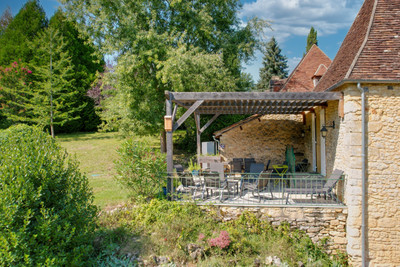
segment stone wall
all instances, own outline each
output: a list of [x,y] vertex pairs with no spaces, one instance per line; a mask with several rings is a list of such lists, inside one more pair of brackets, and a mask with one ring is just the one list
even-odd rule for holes
[[252,208],[246,207],[225,207],[221,206],[217,208],[220,216],[226,221],[238,218],[245,210],[256,213],[260,219],[269,221],[274,225],[278,225],[284,222],[288,222],[292,227],[306,232],[314,242],[319,242],[321,239],[328,238],[327,246],[328,252],[335,254],[338,250],[345,252],[347,241],[345,228],[347,216],[347,208],[332,208],[326,207],[322,208],[316,207],[267,207],[256,207]]
[[[400,86],[394,86],[394,90],[389,90],[387,85],[362,84],[370,89],[367,95],[367,124],[368,137],[367,168],[367,255],[370,266],[400,266],[400,261],[400,142]],[[360,92],[355,85],[344,85],[340,89],[344,94],[344,119],[337,118],[337,105],[329,105],[327,109],[327,120],[336,119],[338,127],[329,133],[326,140],[327,150],[327,169],[328,173],[335,168],[342,169],[347,176],[347,181],[345,197],[345,201],[348,208],[347,231],[347,237],[348,241],[347,252],[351,257],[351,263],[357,266],[361,264],[361,197],[362,193],[361,122],[361,101]]]
[[[286,145],[293,145],[295,153],[305,153],[304,140],[300,133],[304,128],[301,115],[266,115],[242,125],[241,127],[236,127],[225,133],[220,137],[220,143],[224,148],[220,150],[220,154],[224,157],[226,161],[230,161],[234,158],[254,158],[258,162],[262,162],[267,165],[268,160],[271,160],[271,164],[282,164],[285,158]],[[295,161],[301,161],[305,157],[298,156]]]

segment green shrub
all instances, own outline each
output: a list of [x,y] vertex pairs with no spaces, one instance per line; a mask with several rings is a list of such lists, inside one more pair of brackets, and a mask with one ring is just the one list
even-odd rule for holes
[[136,236],[117,241],[115,237],[113,239],[119,246],[114,253],[120,258],[128,254],[140,255],[142,259],[152,260],[155,256],[166,256],[176,263],[194,263],[188,248],[191,243],[203,248],[201,258],[197,258],[196,266],[253,266],[256,259],[263,261],[267,256],[276,256],[282,260],[282,266],[297,266],[300,260],[307,266],[346,266],[345,257],[334,257],[326,253],[324,247],[320,244],[315,244],[304,232],[292,229],[288,223],[283,223],[278,226],[274,226],[267,220],[260,219],[258,215],[251,212],[245,212],[237,219],[226,221],[222,220],[223,211],[216,207],[209,206],[206,211],[193,203],[186,203],[156,199],[154,199],[148,203],[144,203],[109,214],[101,214],[100,223],[103,227],[120,227],[126,231],[123,236]]
[[133,199],[152,198],[161,192],[161,187],[165,184],[164,179],[165,179],[166,167],[165,156],[159,152],[154,150],[146,143],[131,139],[124,142],[120,148],[118,149],[119,159],[116,163],[116,167],[118,174],[116,178],[119,182],[129,190]]
[[96,215],[96,207],[92,204],[93,198],[88,186],[87,178],[80,173],[76,161],[67,158],[67,155],[51,137],[36,128],[22,125],[17,125],[0,132],[0,266],[31,265],[43,266],[80,265],[85,265],[93,250],[92,237],[95,227],[94,219]]

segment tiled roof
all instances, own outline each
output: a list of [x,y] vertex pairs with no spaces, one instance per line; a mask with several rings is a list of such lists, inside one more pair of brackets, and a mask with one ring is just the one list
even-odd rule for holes
[[284,85],[287,80],[286,78],[284,79],[271,79],[270,82],[270,91],[273,92],[279,92]]
[[322,78],[314,91],[323,91],[328,90],[343,80],[400,80],[400,0],[365,0],[356,18],[334,60],[327,72]]
[[322,77],[326,72],[328,68],[323,64],[321,64],[318,68],[316,72],[314,73],[313,77]]
[[289,77],[287,81],[281,91],[294,92],[309,92],[314,90],[314,84],[312,78],[321,64],[328,66],[330,65],[332,61],[329,58],[318,46],[314,45],[312,47],[304,57],[293,71]]

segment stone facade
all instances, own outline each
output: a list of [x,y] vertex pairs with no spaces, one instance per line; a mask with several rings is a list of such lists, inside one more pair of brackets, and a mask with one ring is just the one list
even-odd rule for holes
[[286,145],[293,145],[294,152],[304,154],[305,150],[304,145],[304,139],[301,135],[301,132],[304,128],[301,115],[267,115],[247,123],[240,127],[237,127],[223,134],[220,138],[220,144],[224,147],[220,150],[220,154],[224,157],[226,161],[230,161],[234,158],[255,158],[256,162],[261,162],[267,164],[268,160],[271,160],[271,164],[282,164],[285,159]]
[[[400,131],[400,85],[386,84],[361,84],[368,87],[370,91],[366,94],[367,100],[367,195],[367,221],[366,226],[367,256],[370,266],[400,266]],[[346,250],[350,257],[351,263],[355,266],[361,265],[362,170],[361,95],[356,84],[345,84],[335,90],[343,92],[344,110],[344,118],[339,117],[339,101],[330,101],[327,107],[319,107],[314,110],[316,119],[315,124],[317,171],[321,173],[321,145],[325,142],[325,160],[327,177],[335,169],[342,169],[346,176],[346,184],[338,184],[345,187],[344,196],[338,196],[347,206],[346,236],[347,240]],[[257,161],[266,162],[271,158],[272,164],[284,161],[285,148],[287,144],[293,144],[295,152],[302,152],[307,159],[312,163],[311,113],[307,113],[305,126],[300,116],[292,117],[287,115],[277,116],[263,116],[260,121],[256,120],[225,133],[221,138],[221,144],[225,144],[225,150],[220,153],[229,160],[234,157],[255,157]],[[279,212],[271,213],[272,208],[260,210],[273,220],[281,221],[285,217],[293,226],[304,227],[297,221],[289,221],[291,211],[277,208]],[[321,138],[320,131],[322,125],[321,118],[325,119],[325,125],[330,125],[335,121],[335,129],[328,128],[327,138]],[[305,207],[303,211],[304,218],[311,216]],[[305,138],[301,137],[301,129],[305,130]],[[319,211],[323,217],[325,208]]]
[[[338,208],[300,207],[270,207],[266,208],[256,207],[224,207],[217,207],[218,212],[222,219],[227,221],[238,218],[245,210],[251,212],[256,213],[260,219],[270,221],[274,225],[278,225],[284,222],[288,222],[293,228],[299,229],[307,233],[314,242],[318,242],[324,238],[328,238],[327,246],[328,252],[335,254],[338,251],[345,252],[347,243],[346,232],[347,208]],[[204,206],[206,210],[208,207]]]
[[[400,86],[392,86],[394,90],[388,88],[388,84],[375,85],[371,84],[362,84],[370,89],[367,95],[367,144],[368,148],[367,157],[367,238],[367,255],[370,266],[400,266],[400,261],[400,165]],[[336,168],[342,169],[347,174],[347,181],[345,199],[348,208],[347,231],[348,246],[347,251],[351,258],[351,262],[356,266],[361,264],[361,223],[362,169],[361,146],[362,139],[361,130],[361,100],[360,93],[355,84],[343,86],[339,88],[344,94],[344,119],[338,119],[337,103],[330,103],[326,111],[327,118],[336,120],[338,127],[329,133],[326,139],[327,153],[327,168],[328,172]]]

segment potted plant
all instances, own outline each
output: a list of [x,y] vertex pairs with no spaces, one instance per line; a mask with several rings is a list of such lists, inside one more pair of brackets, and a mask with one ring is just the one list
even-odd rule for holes
[[191,160],[190,158],[188,169],[189,172],[193,174],[191,175],[199,175],[199,171],[201,168],[199,164],[196,163],[198,162],[193,162],[192,158]]

